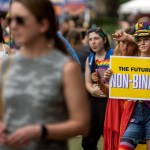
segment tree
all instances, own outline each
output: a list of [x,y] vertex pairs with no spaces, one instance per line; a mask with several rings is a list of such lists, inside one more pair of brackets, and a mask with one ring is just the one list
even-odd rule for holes
[[117,17],[118,15],[117,13],[119,5],[128,1],[130,0],[95,0],[95,4],[97,8],[96,11],[102,15],[109,17]]

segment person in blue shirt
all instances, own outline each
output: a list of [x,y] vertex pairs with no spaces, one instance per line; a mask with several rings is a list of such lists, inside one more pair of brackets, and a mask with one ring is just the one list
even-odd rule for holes
[[79,59],[76,53],[70,44],[60,32],[57,32],[57,35],[62,41],[65,45],[68,51],[76,61],[80,64],[81,64]]

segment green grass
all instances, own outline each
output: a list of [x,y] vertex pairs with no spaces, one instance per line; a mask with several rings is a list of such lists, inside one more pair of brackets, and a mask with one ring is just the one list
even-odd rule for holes
[[[81,138],[82,137],[79,136],[75,137],[69,140],[69,150],[83,150],[81,146]],[[102,142],[102,138],[101,138],[98,143],[98,150],[102,150],[103,148]]]

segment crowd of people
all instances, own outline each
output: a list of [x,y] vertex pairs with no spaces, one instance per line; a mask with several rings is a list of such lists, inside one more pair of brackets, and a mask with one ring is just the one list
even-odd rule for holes
[[[148,17],[137,20],[131,28],[121,29],[113,33],[112,38],[116,43],[115,48],[111,47],[109,36],[100,26],[96,25],[86,28],[76,27],[74,23],[67,26],[68,21],[63,24],[58,23],[52,3],[48,0],[13,0],[11,4],[9,13],[1,16],[0,29],[0,64],[1,68],[0,85],[0,150],[68,150],[67,139],[80,135],[82,139],[81,144],[83,150],[98,150],[98,141],[103,136],[103,150],[150,150],[150,102],[142,100],[116,99],[109,97],[109,81],[114,71],[109,68],[111,55],[119,57],[119,56],[140,57],[144,58],[150,57],[150,20]],[[6,42],[6,30],[9,34],[10,42]]]

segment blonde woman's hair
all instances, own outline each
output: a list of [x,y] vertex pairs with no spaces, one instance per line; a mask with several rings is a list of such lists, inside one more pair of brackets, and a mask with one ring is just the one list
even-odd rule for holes
[[[118,56],[122,56],[122,52],[120,47],[120,43],[119,41],[115,48],[114,53],[113,55]],[[137,44],[132,42],[134,44],[135,44],[133,48],[131,54],[130,52],[130,56],[139,56],[139,52],[140,54]],[[134,30],[131,28],[127,28],[123,31],[126,32],[128,34],[133,35],[134,34]]]

